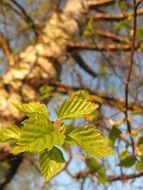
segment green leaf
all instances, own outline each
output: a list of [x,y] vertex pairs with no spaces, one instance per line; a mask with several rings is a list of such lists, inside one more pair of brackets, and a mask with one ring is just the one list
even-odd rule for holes
[[70,134],[74,129],[75,131],[75,127],[71,124],[71,125],[66,126],[66,129],[64,135],[65,133],[65,144],[68,145],[76,145],[75,139],[74,141],[70,136],[67,135]]
[[123,29],[123,28],[127,30],[128,31],[130,31],[132,29],[131,22],[128,20],[122,20],[124,21],[120,21],[116,26],[116,29]]
[[85,161],[88,168],[89,168],[90,172],[97,172],[99,170],[101,170],[99,169],[103,167],[101,165],[96,159],[92,158],[87,158]]
[[[143,136],[140,136],[138,138],[137,145],[142,145],[143,143]],[[139,132],[141,135],[143,134],[143,129],[140,129]]]
[[98,105],[87,101],[87,100],[80,98],[75,98],[77,97],[73,98],[66,99],[60,107],[58,113],[58,118],[63,120],[66,119],[76,119],[81,117],[87,114],[89,114],[95,110],[98,106]]
[[120,161],[120,166],[124,167],[128,167],[126,168],[133,166],[135,164],[136,160],[136,156],[134,155],[130,155]]
[[91,125],[92,126],[87,126],[79,127],[72,131],[69,135],[72,139],[74,139],[77,144],[85,151],[90,155],[94,157],[101,157],[108,156],[112,154],[114,154],[108,146],[108,140],[104,138],[101,134],[99,130],[95,129],[95,127]]
[[140,50],[143,51],[143,43],[140,43]]
[[52,98],[54,95],[54,89],[56,89],[52,86],[46,85],[44,85],[40,88],[39,93],[39,97],[36,99],[43,101],[49,98]]
[[136,34],[136,39],[141,40],[143,40],[143,29],[137,29]]
[[126,121],[126,117],[121,118],[120,120],[116,121],[114,121],[111,119],[108,120],[111,126],[112,125],[114,127],[116,127],[121,125]]
[[100,114],[96,111],[94,112],[91,113],[91,114],[84,116],[84,119],[90,123],[93,123],[91,122],[95,121],[95,118],[96,120],[99,115]]
[[100,104],[103,103],[103,99],[100,97],[96,95],[92,95],[91,98],[95,101]]
[[94,34],[92,30],[93,30],[93,28],[94,24],[93,19],[90,19],[84,29],[83,34],[84,37],[92,37]]
[[[64,135],[62,134],[57,130],[53,127],[51,122],[43,116],[39,115],[37,115],[34,117],[32,117],[27,120],[24,121],[24,126],[22,130],[21,137],[17,143],[17,146],[13,149],[12,153],[14,154],[18,154],[22,152],[31,152],[35,151],[39,152],[47,148],[48,150],[52,149],[54,145],[62,145],[64,142]],[[36,117],[36,119],[34,118]]]
[[58,148],[55,147],[50,151],[45,150],[40,154],[39,158],[40,168],[45,179],[48,180],[50,179],[58,173],[62,168],[65,161],[62,153]]
[[138,161],[136,165],[136,169],[139,171],[143,171],[143,154],[140,159],[140,161]]
[[117,140],[115,139],[118,139],[121,133],[121,130],[113,126],[109,133],[109,139],[114,142]]
[[86,160],[86,164],[89,169],[90,172],[93,173],[95,172],[97,177],[101,183],[105,183],[107,179],[106,180],[106,175],[105,170],[104,170],[102,165],[95,159],[91,158],[87,158]]
[[74,97],[79,98],[85,99],[89,101],[90,102],[102,103],[103,102],[102,98],[96,95],[90,95],[88,91],[84,90],[79,90],[81,91],[77,91],[74,95]]
[[1,142],[5,142],[14,140],[18,140],[20,138],[21,132],[20,128],[19,128],[15,125],[11,125],[6,127],[0,128],[0,140]]
[[69,136],[65,138],[65,144],[68,145],[76,145],[76,142]]
[[143,109],[138,109],[140,110],[132,111],[131,114],[134,115],[139,115],[143,114]]
[[21,112],[28,116],[30,116],[34,114],[40,114],[46,116],[44,117],[48,117],[49,115],[47,107],[43,104],[37,103],[39,102],[36,102],[32,103],[28,103],[30,104],[24,103],[20,103],[16,104],[18,103],[13,103],[16,108]]
[[120,156],[120,160],[122,160],[129,156],[130,154],[130,153],[126,148],[125,146],[125,149],[121,149]]
[[0,164],[0,168],[3,170],[8,171],[10,168],[10,163],[7,162],[9,161],[1,161]]
[[73,124],[69,124],[71,125],[67,125],[65,131],[65,133],[64,133],[66,136],[72,132],[72,131],[76,129]]
[[82,90],[78,90],[80,91],[75,92],[74,97],[78,98],[87,99],[89,96],[90,95],[88,91]]

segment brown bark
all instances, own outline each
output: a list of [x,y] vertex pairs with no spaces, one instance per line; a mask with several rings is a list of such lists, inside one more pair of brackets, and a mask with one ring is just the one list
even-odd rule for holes
[[[38,95],[39,88],[43,85],[48,83],[51,79],[54,80],[58,80],[60,73],[60,62],[62,62],[63,58],[66,48],[66,42],[72,38],[78,31],[78,25],[82,16],[84,9],[82,4],[83,0],[68,0],[62,12],[53,12],[53,13],[43,28],[35,39],[33,43],[28,46],[24,51],[17,55],[12,52],[7,42],[3,36],[1,36],[0,41],[3,50],[9,62],[12,56],[14,63],[8,65],[7,71],[4,75],[0,84],[0,122],[1,128],[9,123],[15,123],[22,120],[23,116],[16,110],[12,104],[12,102],[28,102],[35,101]],[[10,168],[8,172],[4,181],[0,185],[0,189],[5,189],[6,186],[11,180],[17,171],[20,164],[22,160],[21,157],[14,157],[14,161],[10,163]],[[10,159],[11,154],[7,153],[6,159]],[[74,2],[74,8],[72,5]]]
[[[132,12],[128,12],[128,14],[126,13],[122,14],[124,13],[113,14],[109,13],[99,13],[93,14],[95,13],[91,14],[88,14],[87,17],[88,19],[99,20],[114,21],[118,21],[127,20],[133,17],[133,13]],[[137,16],[139,16],[143,15],[143,8],[139,8],[137,12]]]
[[[12,104],[12,102],[25,102],[34,101],[38,94],[38,90],[42,85],[47,84],[48,80],[53,79],[58,79],[60,66],[59,62],[62,61],[62,57],[66,49],[66,42],[71,39],[73,35],[75,35],[78,31],[78,20],[79,22],[84,11],[81,0],[73,2],[74,1],[69,0],[66,4],[62,13],[54,12],[51,17],[47,22],[40,33],[35,41],[31,44],[22,52],[18,55],[13,55],[14,59],[14,65],[10,64],[6,73],[3,77],[3,79],[0,85],[0,100],[1,98],[0,107],[0,120],[2,124],[9,123],[19,120],[21,120],[21,116],[17,110],[16,110]],[[6,52],[6,48],[3,48],[6,54],[11,51]],[[74,9],[72,3],[74,3]]]

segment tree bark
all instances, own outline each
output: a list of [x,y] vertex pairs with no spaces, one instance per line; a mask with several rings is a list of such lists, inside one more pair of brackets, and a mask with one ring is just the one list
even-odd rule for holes
[[39,33],[38,37],[34,40],[33,44],[30,44],[24,51],[17,55],[10,55],[14,60],[8,60],[15,64],[9,64],[7,72],[4,75],[0,84],[0,122],[2,126],[9,123],[14,122],[21,120],[22,116],[14,107],[11,102],[28,102],[35,101],[38,94],[38,91],[41,86],[48,83],[48,80],[53,79],[58,79],[60,72],[61,65],[60,64],[63,60],[64,55],[66,48],[66,42],[72,39],[72,37],[78,33],[78,29],[79,23],[82,19],[82,14],[85,10],[82,0],[68,0],[65,4],[62,12],[53,12],[49,20],[48,19],[43,28]]
[[[40,88],[44,85],[48,84],[48,81],[56,79],[59,79],[61,66],[66,49],[66,42],[73,39],[71,38],[78,33],[79,28],[79,24],[82,19],[82,14],[85,10],[82,0],[68,0],[63,7],[63,11],[59,12],[55,11],[47,21],[42,29],[32,44],[31,44],[22,52],[17,55],[14,54],[6,41],[2,35],[0,43],[2,43],[2,49],[9,62],[8,68],[6,73],[4,74],[0,84],[0,127],[4,127],[10,123],[16,123],[22,120],[23,116],[16,110],[12,104],[12,102],[28,102],[35,101],[39,93],[38,92]],[[20,156],[14,157],[15,161],[10,164],[10,168],[6,176],[4,181],[0,185],[0,189],[5,189],[6,185],[10,182],[17,171],[22,160]],[[12,154],[7,154],[7,160]],[[5,147],[4,150],[5,153]]]

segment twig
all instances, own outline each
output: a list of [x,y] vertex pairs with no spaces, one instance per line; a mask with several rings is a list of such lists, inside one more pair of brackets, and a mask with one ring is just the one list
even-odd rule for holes
[[[91,43],[93,44],[86,42],[79,42],[81,41],[77,42],[79,41],[73,42],[69,41],[68,43],[67,41],[67,48],[69,51],[81,49],[79,50],[87,50],[102,51],[116,51],[114,52],[121,51],[131,51],[131,47],[132,49],[131,45],[127,44],[117,44],[113,43],[109,44],[105,43],[107,44],[99,44]],[[140,44],[136,44],[135,49],[138,49],[140,46]]]
[[[65,85],[61,83],[58,81],[54,80],[50,80],[48,83],[48,85],[50,85],[54,87],[55,87],[54,91],[57,92],[64,94],[68,94],[69,95],[78,90],[87,90],[90,94],[99,96],[103,101],[103,104],[105,104],[115,107],[119,107],[120,109],[120,110],[124,111],[126,110],[122,107],[125,107],[125,101],[121,99],[117,98],[114,98],[109,96],[105,93],[101,92],[98,92],[94,90],[90,89],[86,87],[82,88],[78,87]],[[142,110],[143,108],[143,106],[139,103],[129,103],[128,108],[129,109],[132,111],[134,111],[138,109]]]
[[131,134],[131,127],[129,115],[128,110],[129,109],[128,106],[129,90],[129,85],[131,78],[132,70],[134,61],[135,45],[136,39],[136,35],[137,19],[137,9],[139,4],[136,4],[136,0],[133,0],[134,9],[134,13],[133,28],[133,34],[132,38],[131,51],[130,60],[127,76],[125,84],[125,115],[127,119],[127,129],[130,135],[131,145],[132,143],[133,154],[135,151],[134,142],[132,137]]
[[97,73],[94,72],[96,71],[94,71],[92,67],[92,69],[86,64],[81,56],[81,54],[80,56],[78,52],[73,52],[72,55],[75,60],[80,67],[86,72],[90,75],[94,77],[97,77]]
[[99,6],[103,6],[114,3],[116,2],[113,0],[103,0],[97,1],[89,0],[87,1],[88,7],[93,8],[95,8]]
[[117,181],[121,181],[133,179],[138,178],[143,176],[143,172],[139,173],[137,173],[136,175],[136,173],[128,175],[114,176],[109,176],[108,179],[109,182]]
[[[133,179],[138,178],[143,176],[143,172],[139,172],[141,173],[136,173],[121,175],[118,176],[112,175],[107,176],[107,181],[111,183],[111,182],[118,181],[124,181]],[[75,179],[85,178],[83,177],[87,176],[85,177],[89,176],[93,176],[97,177],[96,172],[92,172],[92,174],[89,170],[85,169],[86,170],[82,170],[77,173],[74,175],[71,176]]]
[[[26,10],[15,0],[10,0],[10,2],[11,2],[21,11],[22,15],[26,22],[30,24],[34,32],[35,36],[38,36],[38,33],[34,22],[31,17],[27,14]],[[15,11],[18,13],[16,10]]]
[[[119,22],[123,20],[126,20],[132,16],[133,16],[134,13],[130,12],[128,12],[128,14],[119,13],[117,14],[106,13],[108,12],[104,13],[98,13],[94,14],[96,13],[87,14],[87,19],[92,19],[97,21],[100,20],[112,21],[110,22],[115,21],[117,22],[118,20]],[[143,8],[139,8],[136,14],[138,16],[139,16],[143,15]]]

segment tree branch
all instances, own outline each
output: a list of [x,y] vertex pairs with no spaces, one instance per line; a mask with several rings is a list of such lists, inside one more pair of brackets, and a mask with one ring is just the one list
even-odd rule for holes
[[127,175],[115,176],[108,176],[108,181],[110,182],[117,181],[121,181],[133,179],[138,178],[143,176],[143,172],[139,173],[135,173]]
[[2,33],[0,33],[0,48],[2,49],[8,60],[10,66],[11,64],[11,67],[14,63],[14,58],[13,53],[8,42]]
[[103,0],[97,1],[91,0],[87,0],[87,4],[89,8],[94,8],[99,6],[103,6],[114,3],[116,2],[113,0]]
[[[78,90],[87,90],[90,94],[98,96],[103,100],[103,103],[101,104],[105,104],[110,106],[119,108],[120,110],[125,111],[124,104],[125,106],[125,101],[122,99],[111,97],[106,94],[101,92],[97,92],[88,88],[82,87],[83,88],[78,87],[68,86],[63,84],[58,81],[53,80],[52,82],[52,80],[48,82],[48,84],[55,87],[55,92],[64,93],[62,94],[67,94],[71,95],[74,92]],[[129,109],[132,111],[141,110],[143,109],[143,107],[140,103],[134,102],[136,103],[129,103],[128,108]]]
[[[25,9],[15,0],[9,0],[21,11],[22,15],[22,16],[28,24],[30,24],[32,29],[33,29],[35,36],[38,36],[38,33],[34,22],[31,18],[27,13]],[[20,12],[17,12],[12,6],[11,9],[12,7],[14,11],[18,13]],[[11,6],[10,4],[9,6]]]
[[[111,182],[118,181],[123,181],[133,179],[138,178],[143,176],[143,172],[139,173],[135,173],[126,175],[118,175],[120,176],[111,175],[107,176],[107,181],[111,183]],[[80,178],[89,176],[89,175],[97,177],[97,176],[96,172],[92,172],[92,173],[86,169],[84,170],[83,170],[74,175],[71,175],[71,177],[76,178],[74,179],[78,179]],[[68,174],[70,175],[70,173]]]
[[129,85],[131,78],[132,70],[134,61],[135,45],[136,37],[137,17],[137,9],[138,7],[136,3],[136,0],[133,0],[134,10],[134,14],[133,29],[133,35],[131,45],[132,45],[131,48],[131,53],[129,66],[127,76],[125,83],[125,114],[127,121],[127,129],[130,135],[131,145],[132,143],[133,154],[135,150],[134,149],[134,143],[133,139],[131,135],[131,127],[129,115],[128,110],[128,106],[129,90]]
[[[88,50],[103,51],[130,51],[131,49],[131,45],[127,44],[92,44],[85,42],[86,43],[78,42],[67,42],[67,46],[68,50],[73,50],[74,48],[74,50],[78,49],[83,50]],[[137,45],[136,43],[135,49],[138,49],[140,46],[139,42]]]
[[[107,175],[107,181],[111,183],[117,181],[122,181],[129,180],[141,177],[143,176],[143,172],[139,172],[141,173],[136,173],[124,175],[118,175],[120,176],[112,175]],[[71,174],[67,169],[68,176],[69,174],[72,178],[76,179],[80,179],[88,176],[93,176],[98,177],[98,173],[97,175],[96,170],[95,172],[91,172],[87,169],[83,169],[85,170],[82,170],[75,174]]]
[[[134,13],[132,13],[130,12],[125,14],[121,13],[116,14],[106,13],[97,13],[87,14],[87,18],[89,19],[98,20],[115,21],[121,21],[127,19],[131,17],[133,17]],[[137,10],[137,16],[139,16],[143,15],[143,8],[141,8]]]
[[126,37],[122,36],[118,34],[115,34],[111,32],[98,30],[94,30],[93,33],[94,31],[95,35],[102,36],[100,37],[108,38],[116,42],[121,42],[119,43],[123,42],[129,44],[130,44],[130,39]]
[[92,69],[87,65],[85,63],[83,59],[78,53],[79,52],[74,52],[73,51],[72,56],[76,61],[79,66],[86,72],[92,76],[95,77],[97,77],[97,73],[95,73],[93,69]]

